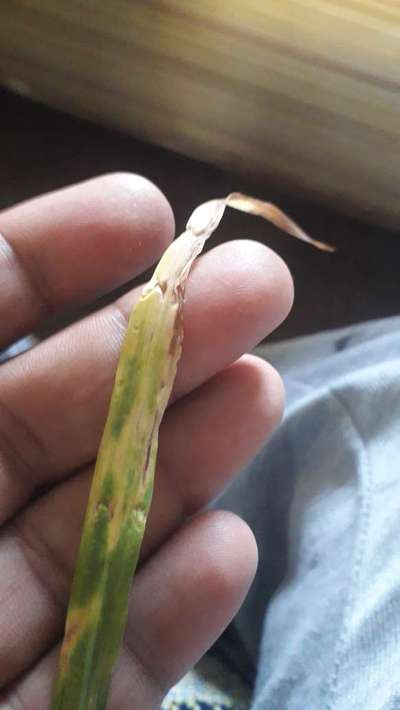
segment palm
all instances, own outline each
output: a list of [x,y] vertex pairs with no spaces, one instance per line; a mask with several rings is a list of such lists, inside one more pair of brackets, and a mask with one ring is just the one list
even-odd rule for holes
[[[201,258],[190,277],[184,315],[185,342],[172,402],[162,425],[155,495],[144,544],[142,564],[134,586],[124,647],[113,679],[110,708],[158,708],[162,695],[205,651],[230,620],[243,599],[256,567],[256,549],[252,535],[243,522],[226,512],[194,514],[207,504],[255,452],[280,416],[282,396],[280,381],[273,369],[253,356],[240,356],[275,327],[286,314],[291,302],[291,283],[286,268],[272,252],[252,242],[230,242]],[[62,633],[72,569],[92,471],[127,317],[139,292],[135,291],[61,332],[0,368],[0,525],[0,684],[4,708],[39,710],[49,707],[59,641]],[[172,237],[173,219],[163,196],[145,180],[127,175],[112,175],[93,180],[0,213],[0,341],[2,346],[28,331],[62,305],[84,302],[125,282],[154,262]]]

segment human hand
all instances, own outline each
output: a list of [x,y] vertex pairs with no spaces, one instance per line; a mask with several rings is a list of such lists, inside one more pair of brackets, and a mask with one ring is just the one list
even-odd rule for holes
[[[228,512],[199,512],[255,453],[280,419],[283,399],[281,380],[273,368],[254,356],[243,355],[282,321],[292,304],[292,283],[284,263],[266,247],[248,240],[225,243],[198,259],[189,278],[184,312],[185,340],[172,400],[162,425],[154,498],[142,551],[142,564],[135,578],[124,645],[112,682],[109,708],[156,710],[166,692],[203,654],[231,620],[243,600],[256,569],[257,552],[254,537],[244,522]],[[97,448],[103,427],[120,348],[129,314],[140,290],[135,289],[112,304],[63,330],[0,368],[0,707],[16,710],[44,710],[49,707],[72,572]],[[128,281],[156,261],[173,236],[173,218],[166,200],[156,188],[142,178],[126,174],[104,176],[22,204],[0,213],[0,348],[33,329],[64,306],[86,302]]]

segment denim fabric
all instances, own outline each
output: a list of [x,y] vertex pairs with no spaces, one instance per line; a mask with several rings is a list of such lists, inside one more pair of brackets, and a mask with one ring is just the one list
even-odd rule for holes
[[250,661],[256,678],[251,710],[394,710],[400,707],[400,318],[394,318],[259,349],[258,353],[276,365],[283,375],[287,391],[287,408],[283,423],[251,465],[219,499],[217,506],[236,511],[249,522],[257,537],[260,553],[259,571],[249,595],[233,626],[242,650],[236,657],[237,668]]

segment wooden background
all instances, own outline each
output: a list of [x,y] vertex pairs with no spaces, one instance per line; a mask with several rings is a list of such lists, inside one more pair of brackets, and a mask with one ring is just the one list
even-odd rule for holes
[[111,0],[4,0],[0,4],[0,82],[17,91],[77,115],[118,128],[139,137],[233,171],[263,179],[297,195],[303,195],[395,229],[400,225],[400,2],[396,0],[210,0]]

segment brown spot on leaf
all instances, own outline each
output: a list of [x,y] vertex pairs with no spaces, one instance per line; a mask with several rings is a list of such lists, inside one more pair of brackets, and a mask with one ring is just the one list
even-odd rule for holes
[[169,349],[169,354],[172,355],[174,354],[181,343],[183,338],[183,291],[182,287],[178,285],[176,290],[179,292],[178,299],[178,307],[175,318],[173,334],[170,342]]
[[112,520],[114,513],[114,506],[113,502],[105,502],[100,500],[97,504],[96,509],[96,513],[106,510],[109,520]]
[[147,444],[145,461],[142,476],[142,484],[145,484],[147,479],[150,461],[151,454],[157,421],[157,417],[155,417],[152,426],[149,438]]
[[76,619],[70,622],[69,623],[67,619],[67,624],[59,661],[59,668],[61,673],[66,672],[68,667],[70,657],[78,636],[82,628],[82,623]]

